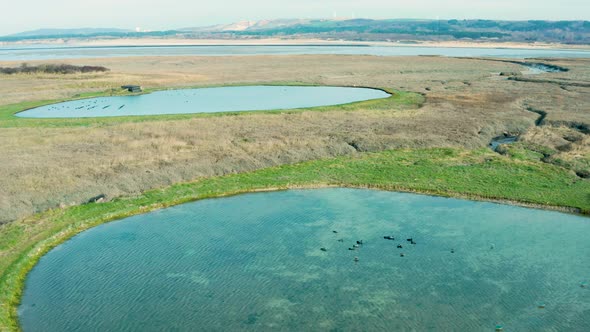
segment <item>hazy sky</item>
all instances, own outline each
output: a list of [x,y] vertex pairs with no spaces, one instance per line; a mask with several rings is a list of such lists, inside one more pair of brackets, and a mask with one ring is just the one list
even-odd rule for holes
[[340,17],[385,18],[433,18],[450,19],[477,18],[510,20],[533,19],[561,20],[580,19],[590,20],[590,0],[416,0],[258,0],[166,0],[3,0],[1,6],[0,35],[42,28],[109,27],[125,28],[162,29],[209,25],[239,21],[280,18],[329,18],[335,14]]

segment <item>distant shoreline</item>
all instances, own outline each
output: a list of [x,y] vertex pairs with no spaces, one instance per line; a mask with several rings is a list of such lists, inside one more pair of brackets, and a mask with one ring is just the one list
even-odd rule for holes
[[473,48],[508,49],[551,49],[590,50],[590,45],[574,45],[551,43],[528,43],[473,41],[400,41],[393,42],[379,41],[357,41],[313,39],[281,39],[277,38],[259,39],[178,39],[144,38],[93,39],[67,39],[33,40],[14,42],[0,42],[0,47],[8,48],[33,47],[144,47],[171,46],[350,46],[354,46],[417,47]]

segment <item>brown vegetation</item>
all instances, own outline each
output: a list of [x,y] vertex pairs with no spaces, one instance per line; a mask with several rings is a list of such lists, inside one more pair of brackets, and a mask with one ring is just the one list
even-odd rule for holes
[[[525,69],[516,64],[480,60],[437,57],[391,57],[311,55],[303,56],[191,57],[154,57],[83,60],[87,63],[110,67],[111,71],[102,73],[63,75],[45,74],[4,76],[0,82],[0,106],[24,101],[66,98],[85,92],[108,90],[130,82],[138,83],[147,88],[220,84],[295,82],[314,84],[382,87],[424,93],[427,101],[422,108],[379,110],[361,108],[354,111],[333,110],[322,112],[311,110],[273,114],[260,113],[226,116],[101,123],[82,127],[0,128],[0,217],[0,222],[6,222],[49,208],[85,202],[102,193],[108,198],[139,193],[148,189],[200,177],[240,172],[276,165],[327,157],[396,148],[441,147],[459,147],[476,148],[486,146],[492,138],[505,132],[530,133],[522,139],[534,141],[539,140],[532,130],[539,115],[529,111],[531,107],[547,112],[545,127],[536,130],[552,130],[571,123],[590,124],[590,100],[587,88],[577,86],[564,88],[558,84],[511,81],[499,76],[500,72],[518,72]],[[589,63],[585,60],[567,60],[556,64],[572,69],[568,72],[537,75],[538,79],[589,81]],[[538,144],[549,145],[571,136],[569,154],[588,156],[589,147],[587,133],[569,130],[556,139]]]
[[15,67],[0,67],[0,74],[30,74],[35,73],[58,74],[88,73],[95,72],[105,72],[110,69],[100,66],[78,66],[66,64],[42,64],[34,66],[30,66],[26,63],[24,63],[19,66]]

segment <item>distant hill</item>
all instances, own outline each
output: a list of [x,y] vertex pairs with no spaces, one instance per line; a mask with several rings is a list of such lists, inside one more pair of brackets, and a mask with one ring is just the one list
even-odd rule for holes
[[410,19],[394,20],[349,19],[351,20],[282,20],[251,22],[247,24],[230,25],[217,29],[209,30],[210,34],[214,32],[233,35],[237,37],[244,36],[257,37],[293,37],[335,38],[350,40],[375,41],[408,39],[413,40],[459,40],[463,39],[478,40],[490,40],[520,42],[555,42],[577,44],[590,44],[590,21],[544,21],[540,20],[518,21],[472,20],[414,20]]
[[83,28],[79,29],[43,29],[28,31],[0,37],[0,41],[9,42],[28,40],[40,40],[63,39],[88,38],[130,38],[153,37],[163,37],[178,36],[183,37],[181,32],[173,30],[160,31],[138,32],[131,30],[124,29],[94,28]]
[[76,29],[40,29],[22,32],[6,36],[7,37],[34,37],[52,36],[69,35],[94,35],[99,34],[122,33],[131,32],[132,30],[121,29],[111,28],[78,28]]
[[308,24],[312,20],[300,19],[278,19],[274,20],[246,21],[241,21],[229,24],[200,27],[181,28],[179,31],[194,32],[204,32],[241,31],[248,31],[283,28],[298,25]]
[[431,40],[444,41],[460,40],[510,42],[550,42],[568,44],[590,44],[590,21],[544,21],[540,20],[518,21],[476,20],[436,20],[402,19],[373,20],[369,19],[279,19],[277,20],[243,21],[230,24],[201,27],[192,27],[166,31],[138,32],[121,29],[44,29],[25,32],[4,37],[0,37],[0,41],[15,41],[29,39],[75,38],[83,37],[87,38],[100,37],[118,38],[125,37],[130,38],[153,37],[165,38],[234,39],[277,38],[304,38],[337,39],[356,41],[427,41]]

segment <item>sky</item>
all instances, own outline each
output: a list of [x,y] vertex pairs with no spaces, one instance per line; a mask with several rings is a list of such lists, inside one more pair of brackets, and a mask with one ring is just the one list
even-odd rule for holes
[[85,27],[134,29],[139,27],[145,30],[159,30],[231,23],[236,21],[284,18],[316,18],[347,17],[379,19],[392,18],[468,19],[473,18],[511,20],[541,19],[550,20],[590,20],[590,0],[408,0],[404,1],[392,0],[224,0],[215,1],[207,0],[20,0],[2,0],[0,7],[2,18],[0,22],[0,35],[2,35],[43,28],[81,28]]

